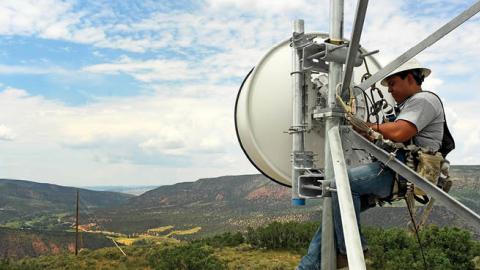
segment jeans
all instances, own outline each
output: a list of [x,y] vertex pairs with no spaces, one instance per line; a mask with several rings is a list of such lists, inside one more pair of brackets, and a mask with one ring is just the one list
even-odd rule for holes
[[[352,196],[354,206],[358,225],[360,230],[359,221],[361,206],[360,196],[365,195],[374,195],[380,198],[384,198],[390,195],[394,179],[394,172],[387,168],[383,169],[380,162],[374,162],[369,164],[359,166],[354,168],[348,169],[348,173]],[[321,228],[319,228],[312,239],[307,253],[302,259],[297,268],[299,270],[309,270],[320,269],[321,249]],[[346,254],[346,250],[338,199],[336,192],[332,192],[332,206],[335,240],[338,253]],[[366,247],[366,243],[360,231],[362,245],[365,251]]]

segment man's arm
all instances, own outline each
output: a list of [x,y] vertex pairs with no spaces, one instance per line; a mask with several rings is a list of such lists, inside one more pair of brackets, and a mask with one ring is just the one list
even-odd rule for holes
[[398,121],[379,124],[380,125],[368,123],[369,127],[378,132],[382,134],[385,139],[391,140],[395,142],[405,142],[412,138],[413,136],[417,134],[417,129],[415,125],[407,121],[403,120],[396,120]]

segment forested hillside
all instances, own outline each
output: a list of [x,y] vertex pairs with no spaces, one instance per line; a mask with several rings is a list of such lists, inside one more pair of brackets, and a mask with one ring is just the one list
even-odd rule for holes
[[[184,270],[192,269],[199,270],[243,269],[273,270],[294,269],[304,254],[311,238],[319,223],[299,223],[295,222],[283,223],[275,222],[263,227],[249,229],[243,233],[225,233],[194,241],[174,243],[169,242],[157,243],[139,243],[122,248],[126,255],[125,257],[117,248],[106,248],[93,251],[89,250],[82,250],[77,258],[71,254],[63,254],[52,256],[44,256],[32,259],[28,258],[19,261],[7,260],[0,261],[0,269],[10,270],[41,269],[155,269],[169,270],[173,269]],[[416,270],[431,269],[454,270],[469,270],[480,269],[480,242],[472,240],[469,232],[453,228],[439,228],[434,226],[421,231],[420,238],[425,260],[421,254],[419,244],[414,236],[401,229],[393,229],[363,228],[370,249],[366,256],[367,269],[376,270]]]
[[[76,203],[76,188],[21,180],[0,179],[0,225],[10,222],[32,220],[38,219],[46,215],[72,213],[74,212]],[[90,209],[110,207],[121,205],[133,195],[112,192],[98,191],[94,191],[83,189],[79,189],[83,206]]]
[[[303,221],[319,221],[321,217],[321,200],[309,200],[305,207],[293,207],[290,203],[290,188],[281,186],[260,175],[241,175],[202,179],[195,182],[180,183],[155,189],[138,196],[134,196],[116,193],[80,190],[80,220],[81,230],[115,236],[120,243],[155,241],[166,237],[171,240],[196,239],[228,231],[236,231],[245,232],[248,227],[257,228],[273,222]],[[75,188],[26,181],[0,180],[0,227],[15,229],[1,231],[4,239],[8,239],[2,247],[11,251],[8,256],[39,255],[32,251],[33,234],[46,235],[67,235],[66,231],[71,231],[74,223],[75,195]],[[480,209],[479,205],[480,185],[478,181],[480,166],[453,166],[451,175],[454,183],[451,193],[478,213]],[[404,203],[400,202],[390,206],[374,208],[362,213],[361,220],[364,225],[386,228],[406,228],[410,219]],[[454,226],[466,229],[473,233],[477,240],[480,236],[480,228],[473,227],[444,207],[435,206],[428,223],[440,226]],[[43,249],[52,252],[59,248],[64,251],[69,250],[68,245],[60,244],[54,241],[51,248]],[[60,243],[68,242],[61,239]]]
[[260,175],[240,175],[203,179],[193,182],[187,182],[161,187],[147,192],[137,197],[132,198],[122,206],[104,211],[100,209],[94,213],[100,219],[97,221],[91,220],[92,223],[97,223],[107,230],[131,234],[141,232],[151,228],[174,225],[181,228],[186,227],[198,226],[202,228],[199,234],[212,234],[228,230],[244,229],[250,226],[255,227],[275,221],[303,221],[319,219],[321,214],[321,200],[310,200],[305,207],[291,207],[290,188],[279,185]]
[[[198,226],[202,227],[200,234],[216,233],[223,230],[232,230],[243,229],[249,226],[255,227],[275,221],[298,221],[319,220],[321,216],[321,200],[309,200],[305,207],[292,207],[290,201],[290,188],[279,185],[260,175],[240,175],[203,179],[193,182],[188,182],[167,186],[163,186],[145,193],[137,197],[132,198],[123,206],[105,211],[100,210],[95,213],[104,218],[97,222],[109,230],[127,233],[140,232],[160,226],[183,226],[187,227]],[[480,214],[480,184],[477,179],[480,174],[480,166],[452,166],[451,178],[454,182],[451,194]],[[393,208],[388,205],[371,209],[362,214],[362,222],[371,226],[394,227],[405,227],[409,220],[409,216],[404,203],[400,202],[395,204]],[[480,228],[472,228],[452,212],[438,204],[431,213],[430,223],[442,226],[457,226],[474,231],[476,235],[480,237]]]

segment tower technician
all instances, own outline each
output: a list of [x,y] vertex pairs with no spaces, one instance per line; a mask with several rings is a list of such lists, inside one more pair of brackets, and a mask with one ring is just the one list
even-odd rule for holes
[[[425,78],[430,75],[431,70],[422,66],[417,60],[411,59],[405,63],[381,81],[382,85],[386,86],[396,102],[396,117],[394,121],[380,124],[368,123],[369,131],[364,135],[369,138],[376,132],[380,133],[384,139],[413,146],[408,149],[416,149],[415,161],[417,173],[420,168],[424,173],[424,177],[431,181],[436,181],[440,173],[442,159],[454,148],[454,142],[447,128],[443,106],[438,96],[434,93],[422,90],[422,84]],[[406,192],[401,190],[399,182],[404,180],[378,160],[371,163],[348,169],[348,173],[358,225],[360,212],[367,209],[362,203],[362,198],[373,196],[378,199],[391,200],[395,195]],[[345,241],[343,233],[337,194],[332,192],[334,229],[337,252],[337,267],[341,268],[347,266]],[[320,269],[321,247],[321,228],[318,229],[311,242],[307,254],[302,258],[297,268],[301,270]],[[404,161],[406,152],[402,151],[397,153],[397,158]],[[415,191],[420,201],[425,194],[420,190]],[[368,249],[362,234],[361,239],[364,252]]]

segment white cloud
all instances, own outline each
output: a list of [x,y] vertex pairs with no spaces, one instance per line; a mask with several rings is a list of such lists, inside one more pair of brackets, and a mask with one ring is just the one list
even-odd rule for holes
[[[289,31],[292,13],[300,11],[303,5],[319,5],[313,1],[306,2],[276,1],[229,1],[225,2],[219,1],[208,2],[195,13],[183,12],[155,12],[145,17],[141,16],[124,21],[118,20],[122,15],[113,11],[107,6],[98,6],[92,3],[81,10],[76,8],[75,1],[56,1],[52,0],[32,1],[28,0],[16,5],[17,1],[1,1],[0,6],[0,34],[7,35],[30,35],[45,38],[63,40],[87,44],[102,48],[115,48],[135,52],[142,52],[167,48],[184,48],[192,46],[203,46],[229,49],[233,47],[239,48],[247,46],[251,48],[259,46],[259,42],[268,41],[267,46],[279,38],[282,34],[278,27],[282,21]],[[321,8],[317,14],[325,14],[325,10]],[[252,16],[252,7],[256,12]],[[90,11],[88,6],[93,6]]]
[[[37,96],[31,96],[24,90],[9,88],[0,93],[0,138],[11,138],[15,140],[1,143],[9,155],[0,157],[3,172],[20,173],[27,178],[42,173],[48,177],[80,180],[86,177],[84,171],[91,171],[90,181],[127,181],[133,179],[152,181],[163,177],[172,180],[191,180],[203,176],[254,172],[237,144],[233,123],[233,105],[240,81],[247,73],[273,45],[288,38],[291,33],[291,21],[296,18],[304,18],[306,31],[328,32],[328,13],[329,1],[260,1],[208,0],[195,11],[156,11],[136,17],[122,18],[121,11],[106,7],[100,8],[92,3],[79,9],[76,1],[1,1],[0,6],[0,35],[20,35],[70,41],[94,46],[94,54],[103,62],[93,64],[87,63],[81,71],[98,74],[127,74],[154,90],[153,94],[130,97],[96,98],[91,104],[72,107]],[[480,52],[477,48],[480,41],[478,18],[474,19],[416,57],[434,71],[425,84],[425,88],[436,90],[445,100],[448,118],[459,147],[452,153],[451,159],[456,164],[480,162],[480,156],[475,151],[479,146],[480,130],[476,127],[478,94],[474,93],[476,79],[467,80],[460,85],[452,79],[459,77],[471,77],[480,67]],[[379,59],[384,65],[455,16],[447,4],[456,2],[442,2],[441,9],[426,9],[419,17],[416,9],[421,2],[378,0],[369,4],[361,45],[370,50],[380,49]],[[49,68],[14,65],[0,65],[0,74],[37,74],[56,73],[69,76],[62,68]],[[348,0],[345,4],[345,37],[349,39],[356,1]],[[112,59],[100,48],[114,48],[136,53]],[[65,164],[65,169],[53,169],[52,161],[45,161],[45,152],[55,162]],[[145,60],[144,51],[156,56]],[[16,159],[12,153],[22,153]]]
[[[454,2],[446,2],[442,4],[443,9],[429,16],[419,16],[415,13],[428,6],[420,3],[412,3],[405,1],[387,1],[379,1],[369,7],[365,28],[362,37],[363,45],[371,50],[379,48],[381,52],[378,56],[382,63],[386,64],[405,51],[424,39],[456,16],[458,11]],[[478,23],[478,15],[471,19],[422,52],[416,57],[426,65],[433,69],[434,74],[438,74],[443,77],[474,74],[475,70],[479,68],[480,53],[475,47],[480,41],[480,36],[474,33],[480,33],[480,27]],[[389,7],[390,3],[395,4],[394,8]],[[376,14],[371,14],[371,6]]]
[[[217,145],[208,145],[203,141],[214,141],[218,139],[225,143],[232,139],[217,133],[212,133],[210,130],[233,129],[233,124],[228,114],[231,109],[225,104],[220,104],[213,99],[201,100],[189,98],[170,98],[155,96],[147,96],[143,97],[107,99],[96,104],[77,109],[66,117],[70,120],[63,122],[62,129],[63,136],[68,142],[91,143],[98,140],[102,141],[115,140],[121,138],[126,138],[137,141],[142,149],[154,150],[164,154],[173,154],[186,155],[205,150],[207,146],[217,147]],[[172,153],[173,148],[176,152]]]
[[[30,166],[32,172],[22,172],[21,175],[32,178],[37,167],[36,173],[56,162],[63,163],[73,154],[78,168],[72,167],[70,173],[72,180],[86,177],[81,172],[86,167],[99,171],[103,168],[107,170],[117,166],[127,167],[131,174],[119,177],[123,179],[141,177],[146,181],[150,181],[160,175],[146,175],[161,168],[177,168],[178,172],[200,168],[205,171],[218,171],[217,165],[222,164],[225,175],[229,169],[236,171],[242,169],[251,172],[252,168],[243,156],[239,155],[241,149],[237,146],[232,115],[234,99],[229,99],[224,96],[212,96],[199,99],[191,97],[169,97],[161,94],[148,96],[100,99],[96,102],[82,106],[70,107],[63,104],[49,101],[41,97],[28,95],[24,90],[9,88],[0,93],[0,106],[2,110],[0,117],[0,136],[11,134],[10,130],[15,130],[16,139],[10,143],[10,151],[5,151],[2,158],[8,163],[16,162],[10,168]],[[14,158],[38,151],[49,154],[49,159],[33,154],[29,157],[20,159]],[[90,175],[90,181],[101,181],[97,175]],[[174,174],[168,176],[170,180],[179,179],[179,175]]]
[[422,88],[426,90],[436,91],[436,89],[441,89],[444,82],[436,76],[434,75],[436,74],[433,74],[429,76],[422,85]]
[[4,140],[9,141],[13,140],[15,137],[15,136],[12,130],[6,126],[0,124],[0,140]]
[[447,109],[447,117],[452,134],[455,139],[457,148],[449,155],[449,159],[455,164],[467,164],[474,165],[479,164],[480,158],[480,152],[477,150],[480,149],[480,129],[478,126],[478,104],[474,101],[470,101],[468,102],[449,102]]
[[70,12],[72,8],[71,3],[52,0],[35,1],[31,0],[21,1],[7,0],[0,3],[0,33],[4,35],[19,35],[44,34],[48,37],[58,38],[68,33],[67,27],[77,22],[78,17]]
[[46,74],[59,73],[63,73],[67,72],[63,69],[58,67],[46,67],[34,66],[36,67],[31,66],[9,65],[1,65],[0,63],[0,74]]
[[201,61],[189,60],[173,60],[163,59],[141,60],[134,60],[127,57],[123,57],[112,63],[103,63],[84,67],[82,70],[87,72],[105,74],[115,74],[122,73],[127,74],[142,82],[176,81],[181,80],[201,80],[209,82],[220,82],[234,77],[243,78],[262,56],[262,51],[257,49],[239,49],[217,54]]
[[318,5],[318,1],[305,1],[271,0],[262,1],[250,0],[208,0],[206,4],[209,7],[217,11],[234,10],[238,12],[250,12],[255,11],[257,12],[275,14],[281,13],[296,12],[304,10],[308,6]]
[[84,67],[83,70],[88,72],[109,74],[124,73],[128,74],[139,80],[144,82],[161,81],[170,81],[194,79],[200,76],[198,68],[194,69],[189,65],[190,63],[185,61],[160,59],[141,61],[131,59],[127,57],[123,57],[118,61],[114,63],[96,64],[96,65]]

